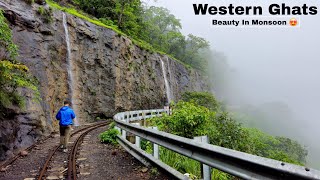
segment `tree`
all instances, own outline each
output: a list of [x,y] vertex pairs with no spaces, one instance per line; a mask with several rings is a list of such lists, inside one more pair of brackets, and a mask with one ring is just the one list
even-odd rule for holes
[[140,0],[75,0],[75,3],[84,11],[100,19],[104,23],[108,25],[117,25],[118,28],[127,34],[134,38],[138,38],[138,35],[141,29],[142,19],[141,14],[143,10],[142,4]]
[[171,32],[167,33],[167,46],[168,48],[166,50],[167,53],[173,55],[175,57],[182,57],[183,54],[185,50],[186,41],[184,36],[179,32]]
[[[174,50],[172,49],[174,48],[170,48],[171,43],[168,41],[176,39],[181,42],[184,42],[184,36],[180,33],[181,25],[180,20],[176,19],[174,15],[170,14],[169,10],[165,8],[161,7],[158,7],[152,6],[150,7],[145,9],[143,16],[144,24],[144,34],[141,38],[146,41],[148,42],[158,49],[168,53],[170,49]],[[184,45],[183,43],[182,46]]]
[[306,158],[308,153],[306,149],[297,142],[288,138],[284,137],[275,137],[267,134],[257,129],[251,128],[247,128],[246,131],[247,131],[249,135],[249,139],[248,144],[250,148],[249,153],[264,157],[271,158],[277,160],[295,164],[302,165],[306,162]]
[[125,12],[125,10],[126,6],[130,5],[130,4],[132,0],[118,0],[117,6],[118,22],[118,27],[121,27],[122,23],[122,18]]
[[186,92],[184,93],[183,93],[181,98],[182,100],[187,102],[191,102],[197,105],[206,107],[207,108],[212,111],[219,111],[220,109],[220,104],[211,93],[207,92]]
[[207,65],[207,60],[205,56],[201,51],[209,48],[209,42],[203,38],[190,34],[186,38],[180,31],[182,27],[179,19],[172,15],[168,9],[161,7],[156,7],[152,6],[145,9],[143,16],[144,22],[144,31],[143,36],[140,36],[140,38],[148,42],[155,47],[160,50],[167,53],[172,55],[176,58],[189,65],[199,70],[203,70]]
[[116,1],[114,0],[75,0],[75,2],[80,8],[81,9],[87,13],[88,13],[98,18],[103,18],[111,20],[114,20],[116,17],[116,13],[114,9],[116,8]]
[[208,49],[210,46],[208,41],[207,41],[203,38],[195,36],[191,34],[189,34],[187,39],[186,42],[186,48],[185,52],[181,58],[178,59],[180,59],[184,62],[188,64],[197,69],[202,70],[206,69],[207,65],[208,67],[207,57],[206,57],[204,52],[201,51]]
[[206,57],[204,55],[201,51],[209,47],[209,43],[204,39],[190,34],[187,38],[180,32],[182,27],[179,19],[177,19],[167,8],[153,6],[149,7],[143,7],[141,0],[75,0],[74,2],[84,11],[100,19],[101,22],[107,25],[116,27],[128,35],[137,40],[142,40],[152,45],[156,49],[168,54],[197,69],[203,71],[207,65]]
[[280,143],[276,146],[275,147],[280,150],[282,150],[291,158],[298,162],[302,163],[306,163],[306,158],[308,154],[308,151],[304,148],[306,147],[302,147],[298,142],[288,138],[284,137],[276,137],[276,138]]
[[216,117],[212,118],[212,123],[213,128],[209,131],[209,135],[210,143],[227,148],[228,148],[244,152],[248,152],[248,151],[250,147],[248,144],[248,133],[242,129],[241,124],[237,123],[228,113],[229,112],[224,112],[222,113],[217,115]]
[[117,24],[120,29],[132,37],[137,38],[138,38],[139,35],[138,35],[141,30],[142,21],[142,17],[141,15],[143,11],[142,6],[142,4],[140,0],[116,0],[116,4],[115,11],[117,18],[114,20]]

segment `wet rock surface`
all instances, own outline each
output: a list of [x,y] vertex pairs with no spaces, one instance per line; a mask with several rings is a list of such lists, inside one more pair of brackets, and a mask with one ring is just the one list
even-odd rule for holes
[[[172,89],[173,100],[177,100],[183,91],[199,91],[208,90],[206,82],[199,73],[165,56],[150,52],[134,45],[129,38],[119,35],[112,30],[100,27],[76,17],[67,14],[67,22],[70,40],[73,83],[74,105],[79,123],[91,122],[98,118],[111,117],[117,112],[128,110],[162,108],[166,101],[166,95],[165,86],[160,59],[164,62],[171,91]],[[19,46],[19,60],[30,68],[30,72],[38,79],[40,86],[41,102],[33,101],[33,93],[28,90],[20,90],[27,100],[27,104],[24,110],[14,107],[9,111],[12,111],[11,116],[0,120],[0,160],[10,157],[13,152],[30,145],[40,137],[49,133],[57,128],[57,124],[53,119],[65,99],[69,97],[67,65],[67,50],[65,34],[62,19],[62,11],[53,10],[53,21],[46,24],[36,12],[40,4],[27,5],[24,1],[14,0],[1,0],[0,6],[4,11],[5,16],[8,20],[13,33],[14,42]],[[4,56],[0,52],[0,59]]]

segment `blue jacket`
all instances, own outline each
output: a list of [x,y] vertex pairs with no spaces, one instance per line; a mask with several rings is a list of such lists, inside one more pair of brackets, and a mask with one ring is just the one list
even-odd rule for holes
[[56,119],[60,121],[59,124],[59,125],[64,126],[72,125],[73,123],[72,119],[73,120],[76,117],[74,111],[70,108],[67,106],[63,106],[65,107],[62,107],[59,111],[56,116]]

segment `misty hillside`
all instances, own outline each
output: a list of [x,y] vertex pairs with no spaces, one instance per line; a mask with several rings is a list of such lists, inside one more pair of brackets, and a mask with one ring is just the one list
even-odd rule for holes
[[[318,146],[315,142],[317,135],[312,138],[306,132],[310,126],[303,126],[305,119],[290,102],[284,100],[289,92],[284,90],[284,99],[279,98],[266,87],[281,87],[277,85],[271,86],[262,80],[255,84],[243,77],[255,77],[255,74],[246,75],[230,63],[228,53],[237,49],[222,52],[217,50],[211,39],[194,33],[186,33],[183,17],[175,15],[178,11],[170,11],[168,7],[157,6],[141,0],[5,0],[0,2],[0,132],[0,161],[4,161],[15,156],[28,147],[53,133],[58,133],[61,127],[56,116],[65,100],[67,100],[77,116],[71,120],[74,126],[97,122],[103,119],[110,119],[119,112],[138,110],[170,108],[169,116],[165,114],[143,122],[162,131],[190,139],[199,136],[207,136],[210,144],[250,154],[296,165],[317,167],[318,157],[317,153]],[[184,174],[189,173],[197,177],[201,176],[200,163],[161,147],[159,159]],[[213,168],[209,173],[218,179],[235,179],[232,175]],[[115,144],[118,133],[112,126],[113,140],[109,135],[109,130],[100,135],[100,141],[110,141]],[[143,139],[140,148],[151,154],[153,144]],[[245,67],[251,69],[249,63]]]

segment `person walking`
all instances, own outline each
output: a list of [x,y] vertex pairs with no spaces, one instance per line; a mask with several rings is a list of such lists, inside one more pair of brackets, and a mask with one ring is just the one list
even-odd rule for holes
[[67,152],[67,144],[70,138],[71,126],[72,124],[73,126],[73,119],[77,118],[74,112],[70,107],[70,101],[66,100],[65,102],[64,100],[64,105],[59,111],[56,115],[56,118],[59,122],[60,140],[60,147],[63,152]]

